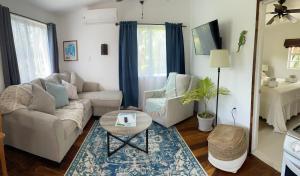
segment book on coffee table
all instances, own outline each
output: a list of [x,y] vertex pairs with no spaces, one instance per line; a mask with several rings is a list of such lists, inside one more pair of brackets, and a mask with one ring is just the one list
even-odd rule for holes
[[136,113],[119,113],[117,117],[117,119],[115,125],[115,126],[126,127],[136,127]]

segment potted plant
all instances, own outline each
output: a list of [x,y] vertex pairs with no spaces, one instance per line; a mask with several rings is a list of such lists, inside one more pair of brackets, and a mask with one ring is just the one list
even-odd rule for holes
[[[197,88],[193,90],[189,91],[185,93],[181,100],[183,104],[187,104],[194,101],[202,101],[204,104],[204,112],[200,113],[197,114],[198,122],[199,123],[198,128],[201,131],[211,131],[212,129],[212,125],[214,121],[215,117],[215,115],[211,113],[207,110],[208,101],[217,96],[217,89],[215,85],[210,78],[207,77],[203,79],[200,79]],[[220,88],[219,89],[219,94],[222,95],[229,95],[230,91],[226,88],[222,87]]]

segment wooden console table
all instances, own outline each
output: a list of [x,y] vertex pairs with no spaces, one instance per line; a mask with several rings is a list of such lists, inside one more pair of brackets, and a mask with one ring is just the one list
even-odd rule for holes
[[2,171],[2,175],[4,176],[8,176],[6,165],[5,157],[4,146],[4,139],[5,135],[2,131],[2,116],[0,112],[0,156]]

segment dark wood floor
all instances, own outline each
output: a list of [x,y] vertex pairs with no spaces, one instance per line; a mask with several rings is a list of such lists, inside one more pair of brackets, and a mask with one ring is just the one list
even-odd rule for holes
[[[84,139],[88,133],[94,122],[97,118],[91,118],[83,132],[76,141],[67,154],[63,161],[59,164],[21,151],[10,147],[5,147],[6,153],[6,158],[7,162],[8,172],[10,176],[62,176],[65,172],[75,156],[81,145]],[[207,147],[207,137],[209,133],[203,133],[197,130],[197,119],[193,117],[177,125],[176,126],[178,130],[184,139],[191,149],[193,153],[209,175],[217,176],[221,176],[234,175],[229,173],[223,172],[215,168],[208,162],[207,157],[208,150]],[[279,173],[255,157],[250,155],[242,167],[236,175],[247,175],[251,176],[256,175],[261,176],[274,176],[279,175]]]
[[209,175],[214,176],[228,176],[232,175],[249,176],[277,176],[281,175],[277,171],[260,160],[251,154],[247,159],[244,164],[238,172],[239,173],[233,174],[221,171],[217,169],[209,163],[208,159],[208,155],[207,138],[210,133],[204,133],[197,130],[198,123],[196,117],[193,117],[177,125],[176,126],[181,135],[189,146],[193,153]]

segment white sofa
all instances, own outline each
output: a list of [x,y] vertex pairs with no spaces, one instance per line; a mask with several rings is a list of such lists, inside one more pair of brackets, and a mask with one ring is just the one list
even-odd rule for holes
[[151,115],[154,121],[168,128],[169,127],[174,125],[192,116],[194,111],[194,102],[184,105],[181,103],[181,99],[184,93],[187,91],[193,90],[196,86],[197,82],[197,78],[193,76],[188,75],[176,74],[176,87],[175,85],[176,92],[176,96],[171,98],[166,98],[166,89],[164,88],[159,90],[145,91],[144,94],[143,111]]
[[[19,149],[39,156],[56,162],[61,162],[68,151],[82,131],[77,128],[76,122],[69,120],[61,120],[60,117],[40,112],[27,109],[19,109],[3,116],[3,128],[6,135],[5,144]],[[122,93],[119,91],[101,91],[98,84],[85,82],[83,88],[83,92],[79,93],[80,100],[72,100],[77,101],[83,104],[83,108],[84,116],[82,122],[82,126],[85,126],[93,114],[98,116],[110,111],[120,109],[122,98]],[[55,81],[59,78],[69,81],[69,77],[61,77],[68,75],[56,74],[47,78],[46,80]],[[33,83],[42,86],[41,79],[33,80]]]

